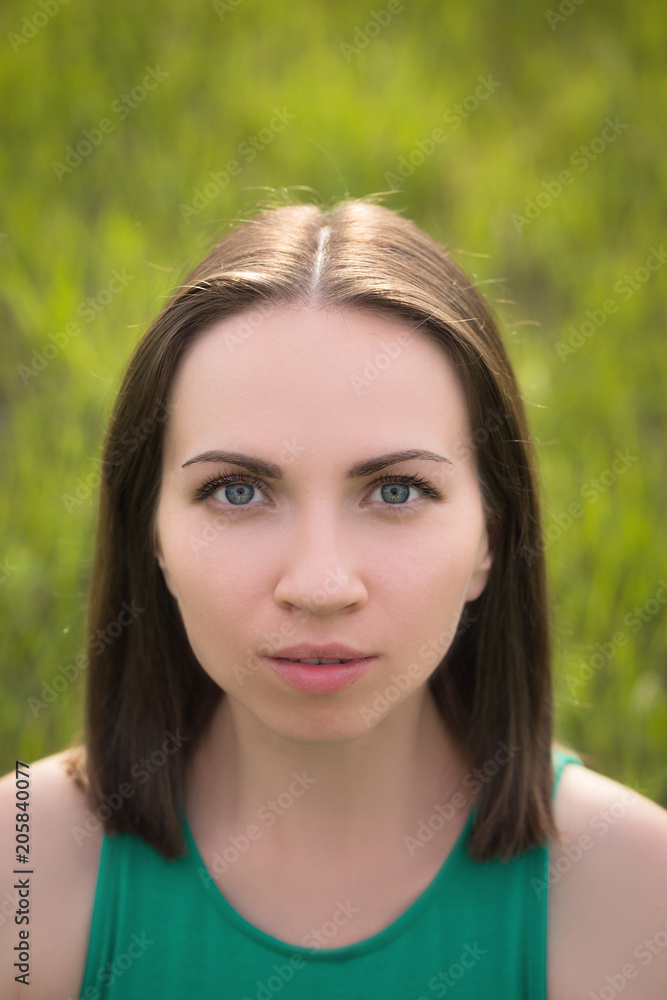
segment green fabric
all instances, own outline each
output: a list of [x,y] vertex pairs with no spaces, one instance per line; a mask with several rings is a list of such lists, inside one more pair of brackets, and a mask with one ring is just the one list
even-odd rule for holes
[[[225,899],[205,869],[186,820],[183,826],[190,854],[169,862],[142,840],[129,835],[104,836],[81,1000],[274,1000],[348,1000],[377,997],[386,1000],[428,1000],[449,995],[457,1000],[524,1000],[546,1000],[547,890],[548,846],[536,847],[509,862],[476,862],[467,856],[467,840],[477,808],[477,802],[456,844],[427,890],[395,921],[371,938],[343,947],[301,947],[282,942],[249,924]],[[583,764],[579,756],[554,749],[554,798],[562,767],[569,762]],[[330,923],[322,929],[326,938],[334,939],[335,919],[342,925],[349,900],[341,898]]]

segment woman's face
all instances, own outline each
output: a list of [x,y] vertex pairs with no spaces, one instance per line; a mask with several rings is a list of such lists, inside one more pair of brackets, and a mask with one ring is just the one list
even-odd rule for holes
[[[491,559],[464,395],[450,362],[425,334],[396,319],[353,308],[329,310],[281,306],[221,320],[199,335],[182,362],[174,383],[164,445],[163,475],[157,513],[158,559],[168,587],[177,602],[191,646],[203,668],[227,694],[232,708],[242,706],[276,734],[302,742],[337,742],[356,738],[428,694],[426,682],[453,640],[465,602],[478,598],[487,582]],[[325,691],[296,688],[272,667],[267,658],[302,643],[341,643],[374,658],[362,673]],[[449,461],[415,458],[395,462],[377,471],[352,467],[405,451],[424,451]],[[240,464],[240,453],[273,468],[254,474]],[[237,454],[237,462],[217,460],[214,452]],[[301,667],[308,676],[324,667]],[[421,486],[404,482],[414,476],[422,480]]]

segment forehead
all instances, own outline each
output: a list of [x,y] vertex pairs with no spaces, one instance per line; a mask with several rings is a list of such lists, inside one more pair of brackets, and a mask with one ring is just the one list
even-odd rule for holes
[[320,309],[280,306],[246,312],[218,321],[199,334],[181,362],[171,392],[172,416],[167,427],[166,451],[185,455],[194,448],[263,444],[267,448],[281,448],[285,438],[295,437],[323,454],[342,448],[366,450],[366,445],[390,451],[402,447],[437,448],[467,436],[469,427],[465,398],[453,365],[427,333],[401,319],[357,308]]

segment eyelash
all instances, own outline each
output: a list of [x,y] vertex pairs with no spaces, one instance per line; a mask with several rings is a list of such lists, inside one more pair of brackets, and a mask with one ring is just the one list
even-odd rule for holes
[[[194,498],[195,503],[202,502],[223,486],[234,483],[245,482],[250,484],[265,492],[271,492],[267,485],[247,473],[238,474],[215,475],[206,480],[196,491]],[[400,483],[414,486],[424,493],[423,499],[442,500],[444,496],[430,482],[418,475],[400,474],[392,476],[385,475],[374,481],[369,488],[371,494],[377,487],[387,483],[391,484]],[[417,505],[421,506],[419,500],[412,504],[380,504],[384,507],[410,509]],[[257,505],[246,505],[222,504],[236,510]]]

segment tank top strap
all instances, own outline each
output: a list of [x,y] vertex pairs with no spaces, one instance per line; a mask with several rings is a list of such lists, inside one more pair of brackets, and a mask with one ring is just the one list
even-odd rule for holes
[[572,763],[585,766],[582,760],[577,753],[570,749],[562,749],[555,745],[552,748],[552,762],[554,773],[554,777],[552,795],[552,800],[555,800],[558,786],[563,769],[567,764]]

